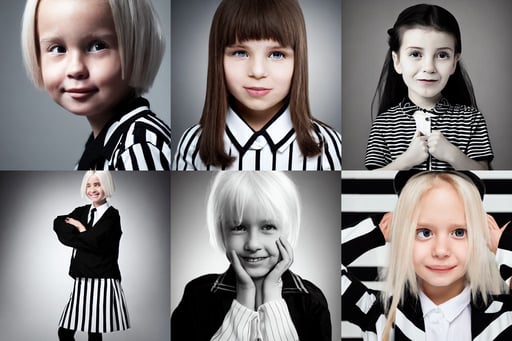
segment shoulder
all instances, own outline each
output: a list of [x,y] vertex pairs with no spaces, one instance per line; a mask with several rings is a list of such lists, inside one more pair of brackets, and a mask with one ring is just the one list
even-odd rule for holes
[[320,121],[314,120],[313,121],[313,126],[315,130],[316,131],[322,135],[326,137],[329,137],[334,138],[341,141],[341,134],[333,128],[330,126]]
[[188,282],[185,287],[185,292],[190,294],[194,294],[209,293],[212,287],[218,278],[220,274],[207,274],[196,278]]
[[111,206],[109,206],[105,213],[107,213],[113,216],[119,216],[119,212],[115,207]]
[[202,131],[200,124],[196,124],[187,129],[182,135],[180,139],[180,145],[193,143],[194,145],[197,144]]
[[293,281],[296,285],[302,292],[312,303],[324,306],[327,306],[327,301],[321,289],[309,280],[305,279],[297,274],[289,270],[289,273]]

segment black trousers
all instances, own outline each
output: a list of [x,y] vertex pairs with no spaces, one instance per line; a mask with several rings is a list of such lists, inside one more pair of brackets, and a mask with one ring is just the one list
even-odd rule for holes
[[[75,340],[74,336],[76,332],[75,330],[65,329],[61,327],[60,327],[58,331],[59,340],[62,341],[75,341]],[[88,333],[88,341],[102,341],[102,334],[100,333]]]

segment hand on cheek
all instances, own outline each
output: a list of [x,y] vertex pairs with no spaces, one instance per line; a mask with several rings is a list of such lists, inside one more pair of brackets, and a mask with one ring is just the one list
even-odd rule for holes
[[282,282],[281,277],[285,271],[289,269],[293,262],[293,250],[291,246],[286,239],[280,237],[276,242],[277,247],[279,251],[279,261],[274,267],[267,275],[263,283],[263,303],[267,302],[280,299],[282,297],[281,292],[282,286]]
[[227,252],[226,254],[234,269],[237,279],[236,285],[237,297],[237,301],[241,304],[251,309],[254,309],[255,303],[256,290],[255,285],[252,279],[246,271],[241,264],[238,256],[234,250]]

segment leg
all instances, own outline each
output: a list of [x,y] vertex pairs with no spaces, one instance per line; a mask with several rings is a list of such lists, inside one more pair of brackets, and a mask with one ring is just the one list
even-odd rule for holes
[[102,341],[102,334],[100,333],[88,333],[88,341]]
[[58,330],[58,336],[60,341],[75,341],[74,337],[75,333],[75,330],[65,329],[61,327]]

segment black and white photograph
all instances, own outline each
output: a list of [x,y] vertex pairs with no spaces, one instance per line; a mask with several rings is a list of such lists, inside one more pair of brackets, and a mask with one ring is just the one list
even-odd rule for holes
[[[309,173],[295,172],[245,172],[216,172],[172,173],[171,214],[171,338],[176,341],[192,338],[196,340],[218,340],[251,339],[257,335],[264,340],[298,339],[303,340],[340,340],[340,288],[339,284],[340,258],[340,177],[338,172]],[[277,338],[267,335],[278,326],[281,333]],[[244,320],[237,329],[233,324],[240,319]],[[238,334],[229,338],[229,329]]]

